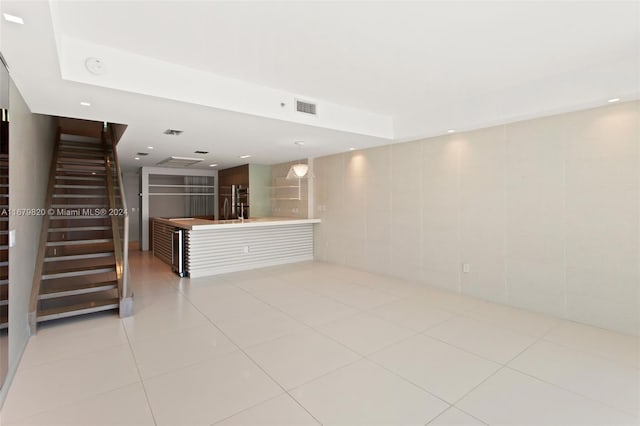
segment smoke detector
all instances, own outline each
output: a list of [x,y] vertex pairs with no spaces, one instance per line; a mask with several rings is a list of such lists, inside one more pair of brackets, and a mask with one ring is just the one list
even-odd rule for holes
[[88,71],[92,74],[97,75],[101,75],[105,73],[106,69],[104,62],[97,58],[93,57],[90,57],[85,60],[85,66]]

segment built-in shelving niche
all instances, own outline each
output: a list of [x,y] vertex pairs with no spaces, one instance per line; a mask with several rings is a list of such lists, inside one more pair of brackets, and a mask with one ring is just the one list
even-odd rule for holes
[[275,185],[270,186],[271,192],[271,199],[274,201],[299,201],[304,200],[301,183],[301,179],[295,179],[291,180],[281,176],[281,178],[274,178]]
[[178,168],[154,167],[143,167],[141,171],[141,224],[141,249],[146,251],[150,247],[149,242],[152,236],[149,219],[157,217],[167,218],[188,217],[194,217],[212,219],[216,218],[217,204],[217,172],[213,170],[193,170]]

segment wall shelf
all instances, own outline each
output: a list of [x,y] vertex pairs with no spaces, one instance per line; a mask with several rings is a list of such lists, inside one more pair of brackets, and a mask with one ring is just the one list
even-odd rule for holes
[[[303,200],[301,188],[301,183],[299,179],[296,185],[278,185],[268,186],[271,190],[271,201],[299,201]],[[284,178],[280,178],[282,179],[277,180],[284,180]]]
[[151,192],[150,191],[149,196],[155,196],[159,195],[164,196],[176,196],[174,195],[181,196],[211,196],[216,195],[212,192],[206,193],[195,193],[177,192],[171,193]]
[[216,188],[212,185],[183,185],[163,184],[149,184],[148,187],[156,187],[177,188]]

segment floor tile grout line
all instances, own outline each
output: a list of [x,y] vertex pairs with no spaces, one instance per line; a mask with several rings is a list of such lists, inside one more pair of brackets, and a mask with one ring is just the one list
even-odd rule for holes
[[621,409],[601,400],[599,400],[585,394],[580,393],[576,391],[557,384],[533,375],[532,374],[518,369],[510,365],[506,365],[503,367],[513,371],[524,375],[546,384],[573,394],[589,400],[592,402],[598,403],[607,407],[619,413],[624,414],[628,416],[635,417],[640,421],[640,412],[636,414]]
[[419,333],[419,334],[425,337],[430,338],[439,342],[450,346],[466,353],[474,356],[501,366],[507,366],[502,362],[491,359],[486,356],[457,345],[451,343],[435,336],[430,335],[425,332]]
[[445,413],[447,411],[454,409],[458,410],[470,417],[471,417],[484,425],[489,426],[490,426],[490,424],[484,421],[462,409],[453,405],[451,405],[447,410],[428,422],[428,423],[423,426],[429,426]]
[[[395,376],[403,381],[408,383],[436,398],[444,402],[448,407],[436,416],[434,419],[436,418],[453,405],[436,395],[430,391],[403,377],[383,366],[368,357],[373,354],[389,348],[395,345],[420,335],[420,332],[414,332],[410,336],[384,346],[368,355],[362,354],[358,352],[332,337],[323,333],[322,331],[314,329],[315,331],[340,345],[359,356],[359,358],[347,364],[341,366],[316,377],[285,391],[288,394],[301,406],[303,405],[291,394],[289,392],[316,381],[325,376],[335,373],[356,363],[363,360],[369,361]],[[282,336],[271,341],[288,336]],[[307,411],[308,411],[304,406],[303,407]]]
[[140,382],[144,392],[147,405],[151,414],[154,425],[158,425],[157,419],[152,406],[150,400],[146,387],[145,382],[140,370],[138,361],[126,328],[122,322],[123,328],[126,336],[130,351],[134,361]]
[[[395,345],[415,337],[418,335],[424,335],[423,333],[430,329],[447,322],[455,318],[464,316],[464,313],[446,311],[454,314],[451,318],[441,321],[441,322],[430,327],[421,332],[416,332],[404,326],[401,327],[413,332],[413,334],[407,337],[396,342],[391,343],[380,348],[370,354],[367,355],[356,352],[355,353],[362,357],[352,363],[351,363],[326,373],[300,385],[292,388],[292,390],[304,385],[312,382],[326,375],[333,373],[354,363],[360,360],[365,359],[371,362],[402,380],[413,385],[427,393],[432,396],[442,401],[449,406],[447,409],[456,405],[450,403],[426,389],[425,389],[412,381],[405,378],[390,370],[384,366],[369,358],[369,356],[389,348]],[[287,313],[282,311],[280,307],[272,305],[265,301],[261,299],[244,289],[231,282],[231,284],[240,289],[251,295],[255,298],[259,300],[277,310],[283,313],[283,314],[296,321],[302,323],[302,322],[292,317]],[[471,354],[477,356],[493,363],[499,365],[499,366],[489,377],[493,376],[495,374],[507,365],[490,360],[461,348],[457,348]],[[315,327],[310,327],[315,331],[345,347],[347,349],[354,352],[354,350],[319,330]],[[405,296],[405,297],[374,307],[368,309],[375,309],[380,306],[383,306],[389,303],[397,302],[406,299],[410,296]],[[258,365],[267,375],[285,390],[285,392],[295,399],[285,388]],[[292,334],[293,333],[289,333],[289,334],[272,339],[268,341],[257,343],[256,345],[274,341]],[[390,321],[383,318],[378,318],[381,320],[393,325],[400,325]],[[373,314],[368,312],[368,310],[359,310],[359,313],[363,313],[378,317]],[[241,348],[242,352],[247,356],[256,364],[258,363],[246,353],[243,348]],[[457,347],[447,342],[441,341],[442,343],[455,347]],[[204,315],[190,300],[188,301],[200,312]],[[446,409],[437,415],[434,419],[443,413]],[[336,299],[333,299],[340,303],[344,303]],[[433,306],[439,309],[443,309],[437,306]],[[322,296],[326,297],[325,295],[319,294]],[[483,380],[478,386],[484,382]],[[352,306],[349,306],[353,308],[358,309]],[[514,334],[520,334],[515,332],[514,332]],[[463,396],[464,398],[468,393]],[[339,319],[335,321],[341,321]],[[305,407],[302,407],[307,411]],[[527,336],[530,337],[535,337],[533,336]],[[300,404],[297,400],[295,401]],[[432,336],[427,336],[432,338]],[[474,387],[472,390],[476,389]],[[429,421],[430,423],[433,419]],[[334,321],[328,322],[330,323]],[[529,348],[527,347],[525,350]],[[456,403],[459,401],[458,399]]]
[[[433,421],[447,410],[452,407],[462,410],[455,405],[463,398],[485,381],[494,375],[500,370],[507,366],[485,359],[499,366],[499,367],[477,385],[452,404],[441,397],[435,394],[431,390],[427,389],[420,385],[390,369],[382,364],[373,359],[369,358],[370,356],[389,348],[394,345],[391,345],[365,356],[364,358],[384,369],[390,373],[396,376],[404,381],[408,382],[438,399],[446,403],[449,407],[428,422],[427,425]],[[397,343],[398,344],[422,334],[419,333],[417,334]],[[445,342],[440,342],[455,348],[456,347]],[[465,413],[470,415],[475,418],[476,417],[465,411]],[[474,356],[475,354],[465,351]],[[484,421],[480,421],[483,423],[488,424]]]
[[[507,363],[512,361],[513,358],[506,362],[498,361],[491,359],[486,356],[457,345],[442,339],[436,336],[431,335],[427,333],[431,328],[435,328],[435,327],[443,324],[441,323],[422,332],[418,334],[420,334],[451,346],[455,348],[476,356],[483,359],[503,366],[507,366]],[[542,339],[540,338],[526,334],[521,336],[537,339],[532,343],[528,345],[515,356],[516,357],[520,355],[524,351],[537,342]],[[513,334],[518,334],[517,332]]]
[[209,358],[203,359],[185,364],[160,373],[154,374],[150,376],[146,377],[142,377],[142,381],[148,381],[168,375],[184,369],[190,368],[200,364],[203,364],[214,360],[220,357],[227,356],[235,352],[239,352],[240,348],[232,341],[229,343],[235,347],[226,352],[211,355]]
[[[285,311],[283,311],[281,307],[272,304],[260,298],[251,292],[228,280],[227,283],[249,295],[258,301],[278,311],[290,319],[300,323],[305,327],[309,327],[309,326],[291,315]],[[187,295],[184,295],[187,300],[203,315],[211,321],[215,321],[211,319],[195,305]],[[339,301],[332,299],[333,301],[341,303]],[[291,286],[292,288],[298,288],[295,286]],[[311,294],[316,295],[316,293],[310,293]],[[346,305],[350,307],[352,306]]]
[[[330,299],[336,302],[341,303],[350,307],[363,311],[366,310],[346,303],[332,296],[328,295],[312,290],[306,288],[302,288],[305,290],[313,294]],[[377,290],[384,294],[388,296],[398,297],[399,298],[367,309],[373,309],[386,304],[398,301],[405,299],[409,297],[408,295],[401,295],[403,296],[397,295],[389,294],[379,290]],[[372,290],[376,290],[368,287],[359,285],[359,287],[363,287]],[[351,284],[358,285],[347,280],[346,283]],[[299,287],[291,285],[295,288]]]
[[453,404],[457,408],[457,404],[461,402],[465,398],[481,386],[491,378],[493,377],[501,371],[506,368],[508,368],[508,363],[512,361],[518,357],[523,353],[533,346],[543,338],[539,337],[520,351],[508,361],[505,363],[497,363],[501,366],[494,371],[494,372],[467,392],[461,397],[456,400]]
[[[128,387],[136,384],[139,382],[131,382],[123,385],[119,386],[97,393],[92,394],[84,395],[79,399],[71,401],[66,402],[57,406],[42,410],[27,416],[23,416],[16,418],[10,422],[9,422],[7,426],[11,426],[15,423],[30,419],[30,418],[45,414],[48,412],[63,408],[72,406],[76,404],[81,403],[92,398],[98,397],[107,393],[114,392]],[[4,423],[0,423],[0,424],[4,425]]]
[[[495,376],[500,372],[506,369],[517,371],[510,367],[509,364],[511,362],[539,342],[556,327],[560,325],[560,323],[558,323],[544,334],[538,338],[533,342],[517,354],[504,364],[498,363],[501,366],[486,378],[471,389],[467,392],[461,397],[451,405],[461,410],[475,418],[473,414],[467,412],[457,405],[461,402],[461,401],[472,393],[485,383],[490,379]],[[538,380],[544,381],[539,378],[530,375],[528,376]],[[556,385],[546,382],[544,382],[555,387],[562,389]]]
[[476,321],[482,325],[494,327],[500,330],[531,337],[536,338],[543,336],[545,336],[561,322],[560,320],[557,320],[556,323],[542,333],[537,333],[535,334],[527,332],[524,332],[508,326],[501,325],[496,321],[484,318],[478,317],[473,316],[468,313],[460,314],[465,318],[471,320]]
[[[464,348],[459,347],[450,343],[429,335],[425,335],[424,332],[416,332],[410,336],[385,346],[367,355],[362,354],[336,340],[332,337],[323,333],[322,331],[318,330],[314,327],[308,327],[339,344],[362,358],[359,359],[318,376],[291,389],[293,389],[310,383],[326,375],[333,373],[358,361],[364,359],[370,360],[391,373],[429,393],[439,399],[441,399],[426,389],[386,368],[375,361],[369,358],[369,356],[387,349],[395,345],[420,335],[436,340],[444,344],[448,345],[485,360],[491,362],[500,366],[495,372],[490,375],[487,379],[494,375],[505,367],[546,383],[553,386],[586,398],[605,405],[612,409],[625,414],[629,415],[631,414],[598,400],[596,400],[587,396],[546,381],[540,378],[519,370],[508,365],[512,361],[534,345],[543,339],[543,337],[537,338],[537,340],[532,343],[517,354],[505,364],[492,360],[473,352],[471,352]],[[302,331],[297,331],[280,336],[261,342],[252,345],[247,347],[248,348],[272,342],[276,340],[288,337],[294,334],[300,333]],[[152,378],[158,377],[172,372],[208,361],[209,360],[203,360],[164,373],[151,377]],[[237,348],[239,350],[249,357],[255,364],[257,362],[246,353],[246,352],[229,337],[225,333],[225,337],[232,341]],[[268,376],[282,387],[286,393],[295,399],[293,395],[289,394],[288,390],[267,373]],[[460,408],[454,405],[460,401],[458,399],[452,406],[460,410]],[[480,383],[475,387],[480,386],[484,381]],[[213,324],[217,329],[218,327],[214,322]],[[461,399],[468,395],[467,392]],[[300,323],[301,321],[292,318]],[[530,338],[534,336],[526,335]],[[278,306],[274,308],[279,310]],[[209,319],[206,315],[202,314],[208,319]],[[448,402],[443,400],[445,403],[449,404]],[[435,324],[432,328],[439,324]],[[459,314],[455,316],[462,316]],[[547,331],[551,333],[551,330]],[[300,403],[296,400],[299,405]],[[449,321],[446,320],[442,322]],[[255,405],[261,404],[259,403]]]
[[[325,337],[326,337],[340,345],[351,352],[359,356],[359,358],[349,363],[327,372],[308,381],[298,385],[288,390],[281,384],[270,375],[247,353],[243,351],[247,357],[248,357],[276,383],[284,389],[285,393],[291,397],[301,407],[319,423],[322,424],[307,408],[303,406],[301,402],[297,400],[297,398],[289,392],[313,382],[323,377],[334,373],[345,368],[365,359],[377,365],[379,365],[371,360],[365,355],[359,353],[355,351],[351,348],[331,337],[318,330],[314,327],[310,327],[316,332]],[[390,373],[396,376],[402,380],[411,384],[415,386],[449,405],[443,412],[447,410],[451,405],[447,402],[438,397],[430,392],[423,389],[419,386],[412,382],[392,372],[381,366],[384,369]],[[400,341],[403,341],[412,338],[419,334],[419,332],[415,332],[405,327],[402,327],[408,330],[413,332],[413,334]],[[284,314],[297,321],[301,323],[302,322],[292,317],[285,312],[282,311],[280,307],[270,305]],[[270,342],[292,335],[290,334],[278,337],[272,340],[268,340]],[[382,350],[386,348],[395,344],[399,343],[400,342],[395,342],[385,346],[378,350]],[[359,311],[356,315],[367,312],[359,310],[353,306],[349,306]],[[389,323],[395,326],[395,324],[380,317],[381,320]],[[262,342],[257,344],[253,346],[255,346],[268,342]],[[340,303],[344,303],[338,300],[335,300]],[[437,417],[443,413],[439,413],[436,417]],[[320,296],[326,297],[324,294]],[[268,304],[268,302],[263,301],[263,302]],[[376,309],[374,307],[369,309]],[[339,319],[335,321],[339,321]]]
[[[532,343],[516,355],[510,360],[506,364],[498,363],[496,364],[501,365],[492,376],[496,374],[500,371],[505,368],[509,368],[511,370],[521,372],[507,364],[511,362],[516,358],[526,351],[531,347],[542,340],[548,341],[546,338],[547,335],[551,333],[551,331],[558,327],[559,327],[567,320],[559,319],[558,323],[545,332],[545,334],[539,337]],[[584,395],[575,392],[557,385],[545,381],[539,378],[529,374],[528,374],[524,372],[521,373],[529,376],[537,380],[540,380],[550,385],[567,391],[587,398],[592,399]],[[240,287],[239,286],[240,289],[245,291],[246,293],[251,294],[256,298],[262,302],[271,306],[281,312],[285,315],[292,318],[296,321],[300,323],[302,323],[302,321],[298,320],[290,315],[283,311],[279,308],[275,306],[271,305],[263,300],[257,297],[250,292]],[[603,357],[596,354],[573,347],[569,346],[567,346],[568,348],[573,350],[577,352],[586,353],[606,360],[611,362],[615,362],[616,361],[610,359],[610,358]],[[357,308],[360,312],[370,313],[371,314],[370,310],[376,309],[377,307],[382,306],[396,302],[407,298],[407,296],[403,296],[403,297],[396,300],[385,303],[381,305],[363,310],[360,310]],[[498,328],[504,329],[511,332],[520,334],[517,330],[515,330],[507,328],[503,328],[497,325],[493,324],[489,321],[487,321],[486,322],[490,323],[488,325],[494,326]],[[314,294],[316,294],[319,296],[334,300],[339,303],[343,304],[345,303],[341,301],[333,298],[324,294],[314,292]],[[468,312],[467,312],[460,314],[461,313],[456,313],[457,317],[461,315],[473,320],[480,320],[477,318],[466,315]],[[621,412],[626,414],[628,412],[622,411],[620,410],[615,407],[610,407],[616,411]],[[607,405],[608,406],[609,405],[602,402],[603,401],[593,400],[601,404]],[[385,318],[379,318],[381,319],[388,322],[395,324],[394,322],[386,320]],[[481,383],[469,392],[474,391],[477,387],[481,385],[483,383]],[[421,332],[417,333],[419,334],[424,334],[428,329]],[[294,286],[293,285],[292,287],[290,283],[286,285],[289,286],[293,288],[298,288]],[[447,342],[442,342],[449,345],[455,347],[455,345],[451,345],[451,344]],[[318,331],[314,326],[310,326],[310,328],[314,329],[314,330]],[[557,342],[552,341],[550,342],[555,343],[563,346],[565,346]],[[472,355],[480,356],[476,354],[465,350],[465,351],[474,354]],[[457,400],[456,403],[451,406],[454,406],[461,400]],[[211,322],[212,322],[210,318],[206,317],[206,314],[205,317]],[[429,337],[438,340],[432,336],[431,336],[426,335]],[[288,391],[287,392],[285,388],[285,393],[289,394],[290,395]],[[408,339],[412,337],[414,336],[410,336],[406,338]],[[193,306],[193,304],[190,299],[189,301]],[[356,308],[350,305],[346,305],[354,308]],[[467,395],[469,394],[467,392],[463,398]],[[403,380],[407,380],[400,376],[399,375]],[[527,336],[529,334],[523,333]],[[455,407],[459,410],[461,408]],[[307,289],[303,289],[303,290],[308,291]],[[278,383],[279,384],[278,382],[274,380],[274,382]],[[381,291],[377,289],[373,289],[379,291]],[[331,372],[330,372],[326,374],[331,374]],[[285,337],[283,336],[282,336],[278,338]],[[353,349],[346,347],[351,350]],[[315,378],[311,381],[316,380]],[[217,328],[215,324],[213,325]],[[535,337],[530,335],[529,335],[531,337]],[[240,350],[244,351],[242,348]],[[381,349],[379,350],[385,350],[383,349],[385,348]],[[368,359],[366,356],[364,358]],[[238,286],[232,283],[233,285]],[[474,310],[470,310],[472,311],[468,311],[471,312]],[[352,284],[356,284],[358,283],[354,283]],[[189,299],[187,298],[185,297],[185,299]],[[481,321],[481,322],[485,322],[485,321]],[[437,324],[433,326],[437,326]],[[459,348],[463,350],[465,349]],[[247,356],[249,355],[245,353]],[[303,325],[307,326],[306,324]],[[330,336],[326,336],[329,337],[330,339]],[[389,345],[392,346],[393,344]],[[495,361],[491,361],[494,362],[495,364]],[[344,368],[344,365],[343,367],[340,368]],[[464,413],[464,410],[460,410],[463,411]],[[527,312],[529,311],[524,311]],[[396,324],[399,325],[401,324]],[[398,343],[400,342],[395,342]],[[353,361],[356,362],[358,361]]]
[[[84,396],[79,399],[70,401],[54,407],[42,410],[32,414],[15,419],[15,421],[19,421],[42,414],[55,409],[72,405],[90,398],[95,397],[110,392],[135,384],[135,382],[127,383],[121,386],[117,386],[97,393],[92,393],[85,397]],[[36,368],[42,368],[56,362],[66,361],[75,357],[87,357],[102,351],[109,350],[114,348],[127,346],[129,342],[124,342],[113,345],[110,345],[102,348],[99,350],[81,353],[63,357],[49,362],[40,364],[26,368],[25,371],[29,371]],[[120,326],[124,332],[124,328],[120,320],[118,320]]]
[[[312,327],[314,331],[328,338],[344,347],[349,350],[365,358],[367,355],[361,353],[338,340],[334,337],[319,329],[324,326],[326,325],[343,320],[350,317],[346,317],[338,320],[329,322],[315,327]],[[406,327],[401,327],[412,333],[412,334],[395,342],[386,345],[379,349],[373,352],[377,352],[393,345],[409,339],[421,333],[419,333]],[[383,319],[380,319],[392,325],[396,326],[396,324],[391,323]],[[365,312],[361,312],[352,316],[363,314]]]
[[[370,314],[396,325],[407,328],[411,328],[399,322],[401,321],[394,321],[386,318],[375,312],[379,309],[397,302],[401,302],[403,300],[390,302],[386,304],[365,310],[363,312]],[[429,308],[434,308],[452,315],[451,317],[441,320],[434,324],[432,324],[425,328],[421,330],[417,330],[411,329],[419,333],[423,333],[429,329],[439,325],[456,317],[462,315],[444,309],[432,306],[429,306]]]
[[[237,344],[239,351],[243,353],[245,357],[267,376],[271,381],[283,390],[283,392],[293,398],[282,384],[273,377],[260,365],[239,345]],[[192,306],[201,314],[217,329],[223,334],[226,338],[235,343],[232,339],[196,306],[190,301],[192,300],[187,299]],[[294,398],[297,404],[301,406],[310,416],[320,424],[322,424],[307,408],[303,406]],[[246,408],[231,415],[236,415],[249,409],[254,407],[254,406]],[[260,402],[256,405],[266,402],[266,400]],[[219,423],[219,421],[214,423]]]
[[363,358],[372,363],[405,382],[410,384],[433,397],[443,402],[447,405],[447,408],[438,414],[438,416],[451,407],[453,404],[445,400],[444,398],[437,395],[432,391],[427,389],[411,380],[398,374],[398,373],[381,364],[375,360],[367,357]]
[[[270,402],[287,394],[286,391],[275,396],[269,398],[263,401],[261,401],[242,410],[234,413],[226,417],[216,421],[209,426],[215,426],[240,414],[250,410],[259,406],[266,403]],[[297,401],[294,402],[298,403]]]
[[285,391],[293,397],[294,396],[289,393],[295,390],[310,384],[320,379],[337,372],[361,361],[365,359],[364,357],[357,353],[358,358],[331,370],[323,373],[317,376],[302,383],[295,385]]
[[[93,354],[98,353],[107,349],[110,349],[118,346],[122,346],[128,344],[128,341],[124,341],[116,344],[111,344],[107,346],[104,346],[98,349],[92,350],[85,352],[68,355],[36,364],[28,365],[22,367],[22,358],[19,364],[23,371],[27,371],[34,368],[39,368],[51,363],[62,361],[78,356],[90,355]],[[29,339],[28,344],[32,343]],[[26,354],[26,347],[25,352]],[[125,335],[126,338],[126,332]]]
[[[541,340],[545,342],[557,345],[570,350],[590,356],[609,363],[614,364],[617,366],[635,370],[640,372],[640,362],[635,366],[620,360],[609,357],[587,350],[583,349],[564,343],[553,340],[548,339],[546,334]],[[639,350],[638,358],[640,359],[640,352]]]

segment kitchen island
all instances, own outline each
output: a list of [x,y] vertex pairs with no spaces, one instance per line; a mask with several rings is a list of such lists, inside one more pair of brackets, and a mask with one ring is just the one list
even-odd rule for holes
[[155,255],[167,263],[171,263],[171,234],[176,230],[183,230],[184,252],[184,261],[187,276],[194,278],[282,264],[313,260],[313,225],[321,221],[317,219],[265,218],[239,220],[210,220],[191,218],[183,218],[169,219],[155,218],[153,225],[153,250]]

